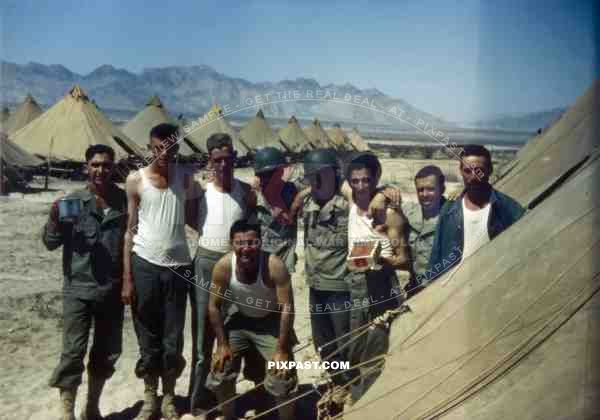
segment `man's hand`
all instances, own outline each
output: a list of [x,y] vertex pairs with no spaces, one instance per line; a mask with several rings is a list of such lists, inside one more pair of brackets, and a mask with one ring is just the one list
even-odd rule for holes
[[121,296],[122,303],[125,305],[130,305],[133,309],[135,306],[135,290],[132,277],[130,273],[124,273],[123,278]]
[[57,200],[55,201],[54,201],[51,207],[50,214],[50,220],[56,227],[59,223],[59,213],[58,200]]
[[454,189],[446,193],[447,199],[450,201],[455,201],[458,199],[462,192],[463,191],[462,188],[456,188],[458,189]]
[[381,192],[384,196],[389,202],[391,206],[395,207],[399,207],[401,204],[401,193],[400,189],[394,187],[390,187],[388,186],[384,188]]
[[223,372],[226,362],[232,360],[232,354],[231,349],[228,344],[218,345],[215,355],[214,354],[213,358],[212,370],[216,372]]
[[385,188],[376,193],[371,201],[369,205],[367,216],[372,218],[376,218],[377,216],[384,215],[387,207],[395,208],[399,208],[401,204],[401,193],[399,189],[394,187],[385,187]]
[[285,378],[289,375],[290,371],[289,369],[277,369],[277,366],[280,365],[280,362],[286,362],[290,361],[290,353],[281,349],[278,349],[274,354],[271,361],[275,362],[275,367],[270,369],[272,372],[281,377]]

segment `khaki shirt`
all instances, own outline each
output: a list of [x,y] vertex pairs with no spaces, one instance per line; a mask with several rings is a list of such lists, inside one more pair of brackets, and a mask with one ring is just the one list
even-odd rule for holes
[[305,253],[305,266],[307,285],[317,290],[332,291],[345,291],[349,290],[344,278],[348,273],[346,263],[348,252],[348,233],[349,203],[341,194],[338,193],[321,208],[310,195],[304,200],[303,213]]
[[402,210],[407,219],[409,230],[408,243],[410,247],[412,268],[416,278],[426,273],[430,256],[432,251],[436,228],[439,216],[434,217],[427,219],[423,218],[421,206],[418,202],[402,202]]

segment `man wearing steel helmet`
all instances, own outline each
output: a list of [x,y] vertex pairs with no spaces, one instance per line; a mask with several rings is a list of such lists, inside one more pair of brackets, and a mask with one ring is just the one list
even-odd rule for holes
[[[341,348],[347,340],[335,340],[349,332],[350,320],[347,304],[351,299],[345,279],[347,274],[346,261],[348,253],[348,225],[349,203],[341,192],[341,180],[336,153],[330,149],[317,149],[307,153],[304,160],[304,174],[310,185],[309,193],[299,194],[294,202],[293,212],[297,208],[303,214],[306,282],[309,287],[309,305],[313,342],[322,359],[332,361],[348,361],[347,351]],[[357,375],[352,371],[347,371],[332,377],[335,384],[341,387]]]
[[285,156],[280,150],[270,147],[260,149],[256,152],[254,169],[258,182],[259,191],[257,195],[256,220],[261,226],[262,234],[262,250],[279,257],[284,263],[289,273],[295,272],[296,256],[294,251],[296,243],[297,231],[296,221],[291,212],[292,203],[298,192],[296,185],[284,179],[286,164]]

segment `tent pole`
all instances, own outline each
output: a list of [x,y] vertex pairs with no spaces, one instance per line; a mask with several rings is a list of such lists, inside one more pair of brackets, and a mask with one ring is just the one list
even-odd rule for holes
[[49,179],[49,175],[51,168],[51,160],[50,155],[51,157],[51,151],[53,143],[53,136],[50,141],[50,146],[47,158],[47,170],[45,178],[44,189],[46,192],[48,189]]
[[6,177],[6,183],[5,180],[5,173],[4,160],[1,156],[0,159],[0,195],[3,196],[8,195],[8,177]]

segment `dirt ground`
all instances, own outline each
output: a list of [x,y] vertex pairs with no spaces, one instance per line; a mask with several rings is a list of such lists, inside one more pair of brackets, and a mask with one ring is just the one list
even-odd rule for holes
[[[57,418],[59,403],[57,390],[47,387],[49,376],[59,360],[62,330],[61,311],[61,293],[62,279],[60,250],[47,252],[40,239],[41,229],[46,219],[50,204],[62,193],[83,187],[83,183],[61,181],[53,179],[50,184],[51,191],[17,194],[0,198],[0,246],[2,258],[0,262],[0,282],[3,292],[0,298],[0,364],[2,371],[0,386],[0,419],[43,420]],[[106,386],[101,403],[101,412],[109,419],[133,419],[140,409],[143,385],[133,372],[138,355],[138,349],[130,314],[127,307],[123,338],[123,353],[118,362],[116,373]],[[311,334],[308,314],[307,289],[304,284],[304,261],[302,249],[298,249],[299,259],[293,283],[297,311],[295,328],[302,350],[296,354],[296,360],[316,360],[314,350],[309,341]],[[396,184],[405,192],[404,199],[415,200],[412,179],[417,169],[432,161],[415,161],[383,159],[384,173],[383,182]],[[180,407],[184,408],[184,396],[188,393],[189,363],[177,385]],[[191,360],[191,339],[189,305],[186,325],[184,354],[187,360]],[[301,383],[307,388],[319,375],[320,371],[299,371]],[[435,161],[448,174],[456,173],[455,162]],[[77,401],[77,414],[85,400],[86,387],[81,386]],[[238,393],[253,387],[251,383],[243,380],[238,386]],[[238,176],[248,179],[250,172],[246,169],[238,171]],[[189,235],[190,246],[195,249],[195,236]]]

